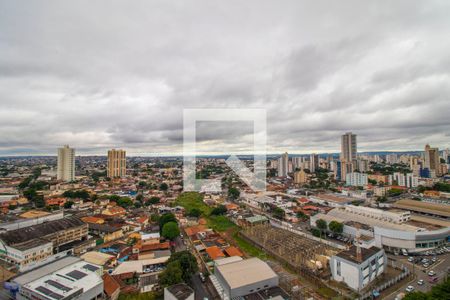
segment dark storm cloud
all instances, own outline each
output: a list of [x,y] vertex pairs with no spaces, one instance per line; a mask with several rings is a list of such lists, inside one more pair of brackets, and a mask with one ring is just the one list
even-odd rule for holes
[[[70,144],[86,154],[101,153],[109,147],[124,147],[132,154],[181,153],[183,108],[267,108],[268,148],[270,152],[306,152],[335,151],[339,149],[339,136],[347,130],[357,133],[360,150],[421,149],[425,143],[449,148],[450,116],[450,49],[448,12],[450,4],[445,1],[280,1],[135,1],[128,3],[117,1],[79,1],[70,3],[54,1],[0,1],[0,154],[53,154],[57,145]],[[199,152],[251,151],[251,127],[237,124],[218,124],[198,127]]]

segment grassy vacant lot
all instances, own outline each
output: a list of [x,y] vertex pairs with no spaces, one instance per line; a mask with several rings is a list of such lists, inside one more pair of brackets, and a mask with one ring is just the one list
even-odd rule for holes
[[179,205],[185,208],[186,212],[188,212],[194,208],[198,209],[202,212],[202,216],[206,219],[209,227],[215,230],[220,232],[225,231],[230,228],[236,227],[236,225],[232,222],[225,216],[211,216],[210,213],[212,208],[207,205],[203,202],[203,196],[196,192],[186,192],[181,194],[180,194],[176,200],[176,205]]
[[184,192],[178,196],[175,203],[180,206],[184,207],[187,213],[188,212],[195,208],[200,210],[204,216],[209,216],[211,209],[211,208],[206,205],[203,201],[203,196],[200,194],[196,192]]
[[264,260],[267,260],[268,256],[264,251],[258,248],[245,240],[238,235],[238,231],[237,231],[233,233],[233,238],[241,250],[245,252],[248,255],[253,257],[257,257]]

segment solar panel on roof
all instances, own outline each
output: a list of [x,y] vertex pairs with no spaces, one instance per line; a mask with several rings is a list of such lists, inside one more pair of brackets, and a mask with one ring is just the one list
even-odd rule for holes
[[73,288],[70,288],[60,283],[53,280],[49,280],[45,281],[45,283],[50,285],[56,288],[65,292],[67,292],[71,290]]
[[87,274],[77,270],[74,270],[66,274],[68,276],[77,280],[78,280],[86,276],[87,276]]
[[95,266],[88,264],[87,264],[82,267],[90,271],[94,272],[98,270],[99,268]]
[[50,297],[58,300],[63,298],[63,296],[59,294],[55,293],[52,291],[42,286],[40,286],[36,288],[36,290],[48,297]]

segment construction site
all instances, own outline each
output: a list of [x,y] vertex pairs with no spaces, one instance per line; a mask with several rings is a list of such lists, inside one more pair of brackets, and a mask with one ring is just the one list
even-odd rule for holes
[[330,272],[328,264],[330,256],[334,255],[341,250],[333,247],[279,228],[273,227],[268,223],[263,225],[251,226],[246,228],[240,232],[241,236],[286,264],[294,271],[302,275],[307,275],[317,277],[324,279],[329,278]]

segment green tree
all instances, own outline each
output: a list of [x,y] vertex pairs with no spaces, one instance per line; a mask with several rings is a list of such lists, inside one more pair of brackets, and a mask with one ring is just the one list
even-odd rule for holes
[[317,221],[316,219],[316,227],[322,232],[326,231],[328,226],[327,227],[327,223],[326,221],[322,219],[318,219]]
[[172,254],[168,261],[168,263],[177,261],[178,263],[179,261],[182,271],[182,277],[185,282],[189,281],[190,277],[198,271],[198,266],[197,261],[195,257],[191,252],[187,251],[182,251]]
[[224,205],[220,205],[212,209],[211,213],[209,214],[212,215],[224,215],[227,211],[226,207]]
[[188,210],[187,216],[193,217],[197,218],[201,216],[202,213],[200,209],[196,208],[192,208],[189,212]]
[[118,206],[120,206],[124,208],[127,208],[133,205],[133,201],[128,197],[120,197],[116,202]]
[[65,202],[63,206],[65,209],[69,209],[72,208],[72,207],[74,203],[75,202],[68,200],[70,201]]
[[281,220],[283,219],[285,215],[285,211],[282,209],[278,207],[276,207],[272,210],[272,214],[274,218]]
[[161,215],[159,219],[159,224],[161,231],[163,227],[166,223],[172,222],[176,222],[176,218],[174,214],[170,213],[166,213],[166,214]]
[[234,200],[238,199],[240,195],[240,191],[236,188],[234,187],[230,187],[228,190],[228,197],[233,200]]
[[167,183],[161,183],[159,187],[160,190],[163,191],[167,191],[168,190],[168,186]]
[[343,227],[344,227],[343,223],[338,222],[334,220],[330,222],[328,226],[331,231],[337,234],[341,234],[343,231]]
[[168,239],[173,240],[180,235],[180,231],[177,223],[175,222],[168,222],[163,225],[162,232],[162,236]]
[[155,196],[152,197],[144,203],[146,203],[146,206],[155,205],[153,204],[158,204],[160,202],[160,198]]
[[169,263],[168,263],[166,268],[159,276],[159,284],[163,287],[171,286],[172,285],[183,282],[183,272],[179,261],[173,261]]

